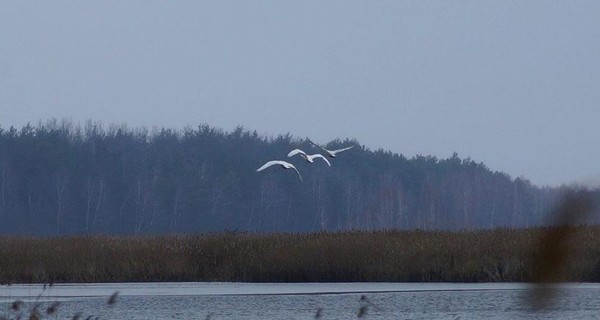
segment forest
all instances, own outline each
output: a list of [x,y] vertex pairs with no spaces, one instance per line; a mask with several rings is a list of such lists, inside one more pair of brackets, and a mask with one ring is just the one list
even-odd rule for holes
[[[41,236],[97,234],[175,234],[233,232],[301,232],[363,230],[434,230],[447,231],[504,228],[521,228],[546,225],[553,220],[548,214],[568,187],[539,187],[520,177],[514,178],[505,173],[492,170],[482,163],[454,154],[446,160],[421,154],[410,158],[385,150],[372,150],[353,139],[337,139],[325,144],[330,148],[356,146],[331,159],[331,168],[319,159],[311,164],[299,157],[287,158],[287,153],[296,147],[310,153],[321,152],[306,140],[289,134],[267,137],[241,127],[226,131],[204,124],[179,130],[166,128],[130,128],[126,125],[104,124],[90,120],[82,124],[53,119],[42,123],[0,129],[0,234]],[[294,163],[304,178],[303,183],[294,172],[273,167],[260,172],[255,170],[273,158]],[[588,223],[598,223],[596,217]]]

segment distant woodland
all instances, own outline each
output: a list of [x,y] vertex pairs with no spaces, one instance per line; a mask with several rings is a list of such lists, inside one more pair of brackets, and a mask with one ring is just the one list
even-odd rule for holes
[[[33,126],[0,128],[0,234],[54,235],[77,234],[130,234],[235,232],[291,232],[394,229],[449,230],[529,227],[547,224],[553,218],[546,215],[567,188],[540,188],[521,178],[514,179],[470,159],[462,159],[456,154],[444,160],[431,156],[408,157],[383,150],[371,150],[355,140],[333,140],[326,145],[331,148],[356,145],[332,160],[330,168],[318,158],[313,165],[300,158],[286,158],[287,153],[296,147],[313,154],[320,151],[305,140],[286,134],[275,137],[266,137],[240,127],[228,132],[206,125],[179,130],[167,129],[128,128],[124,125],[107,125],[90,121],[81,126],[65,121],[53,120]],[[258,173],[257,168],[272,158],[292,162],[303,175],[303,183],[293,171],[273,167]]]

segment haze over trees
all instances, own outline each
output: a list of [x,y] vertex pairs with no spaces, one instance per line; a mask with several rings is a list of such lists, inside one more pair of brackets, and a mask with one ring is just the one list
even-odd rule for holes
[[[563,188],[540,188],[521,178],[513,179],[505,173],[494,171],[470,159],[462,159],[456,154],[444,160],[431,156],[406,157],[384,150],[372,150],[351,139],[331,141],[327,146],[335,148],[352,144],[357,146],[333,159],[331,168],[320,162],[310,164],[299,158],[292,159],[284,157],[293,148],[319,152],[306,141],[286,134],[268,138],[240,127],[228,132],[206,125],[181,130],[134,128],[90,122],[80,126],[64,121],[51,120],[46,123],[15,128],[0,128],[0,234],[22,234],[45,235],[115,233],[123,234],[216,232],[228,231],[275,232],[399,229],[450,230],[537,226],[549,222],[546,214],[563,192]],[[270,159],[283,159],[294,163],[304,178],[303,184],[293,172],[273,169],[257,173],[256,169]]]

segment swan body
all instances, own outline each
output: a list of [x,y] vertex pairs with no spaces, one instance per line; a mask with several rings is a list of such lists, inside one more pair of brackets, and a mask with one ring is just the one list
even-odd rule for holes
[[301,175],[294,165],[285,161],[279,160],[271,160],[273,161],[269,161],[256,170],[258,172],[275,165],[279,165],[281,167],[285,169],[293,169],[298,175],[301,181],[303,181],[303,180]]
[[345,151],[350,149],[354,147],[353,145],[349,147],[344,148],[335,150],[329,150],[320,145],[317,144],[313,142],[309,139],[307,139],[312,145],[321,149],[326,153],[329,157],[334,158],[336,157],[337,153]]
[[320,154],[316,154],[310,155],[307,154],[303,151],[299,149],[294,149],[286,156],[291,157],[292,157],[297,154],[301,154],[299,155],[306,160],[311,163],[314,163],[314,159],[317,158],[321,158],[329,165],[327,166],[331,166],[331,164],[327,158]]

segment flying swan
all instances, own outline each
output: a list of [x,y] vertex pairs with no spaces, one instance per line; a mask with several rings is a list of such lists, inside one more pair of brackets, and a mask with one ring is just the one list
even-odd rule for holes
[[329,150],[320,145],[317,144],[313,142],[309,139],[307,137],[307,139],[312,145],[321,149],[326,153],[329,157],[334,158],[336,157],[337,153],[348,150],[354,147],[355,146],[352,146],[340,149],[334,150]]
[[294,169],[298,175],[301,181],[303,181],[302,177],[299,172],[294,165],[285,161],[279,160],[271,160],[273,161],[269,161],[255,171],[259,172],[265,169],[274,165],[278,165],[285,169]]
[[310,155],[307,154],[303,151],[299,149],[294,149],[286,156],[291,157],[292,157],[297,154],[301,154],[299,155],[306,160],[311,163],[314,163],[314,159],[317,158],[321,158],[330,166],[331,166],[330,162],[327,159],[327,158],[320,154],[316,154]]

